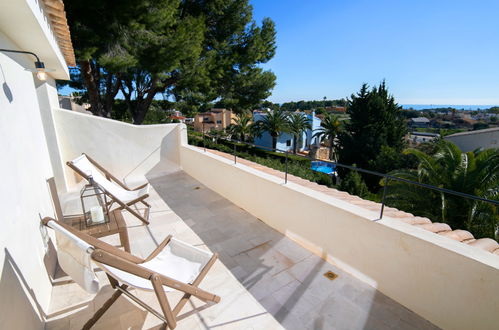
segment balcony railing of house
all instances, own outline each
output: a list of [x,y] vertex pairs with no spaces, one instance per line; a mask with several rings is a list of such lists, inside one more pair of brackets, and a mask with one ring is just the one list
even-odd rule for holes
[[[297,154],[291,154],[294,156],[305,158],[311,161],[315,161],[330,165],[334,168],[342,168],[359,172],[375,176],[384,180],[383,191],[382,190],[381,205],[379,219],[375,219],[376,222],[383,218],[384,211],[386,204],[386,199],[390,181],[397,181],[412,185],[446,194],[452,195],[479,202],[488,203],[498,208],[499,204],[499,201],[485,198],[436,186],[410,180],[388,174],[365,169],[354,166],[339,163],[334,161],[315,158],[313,157]],[[259,145],[234,139],[224,139],[220,138],[219,140],[224,140],[233,144],[233,149],[232,154],[234,158],[234,164],[237,164],[237,144],[245,145],[273,152],[281,153],[285,155],[284,185],[288,183],[288,162],[290,151]],[[203,134],[203,148],[206,152],[206,134]]]

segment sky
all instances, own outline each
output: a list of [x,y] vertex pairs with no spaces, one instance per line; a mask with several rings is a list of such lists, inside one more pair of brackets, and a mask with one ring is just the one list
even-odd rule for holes
[[262,66],[276,73],[277,83],[269,100],[280,103],[288,101],[330,99],[345,98],[358,91],[363,83],[374,85],[385,79],[389,89],[399,104],[426,104],[499,105],[499,18],[499,0],[452,0],[340,0],[249,0],[254,9],[254,18],[259,24],[264,17],[269,17],[276,23],[277,37],[277,48],[275,58]]

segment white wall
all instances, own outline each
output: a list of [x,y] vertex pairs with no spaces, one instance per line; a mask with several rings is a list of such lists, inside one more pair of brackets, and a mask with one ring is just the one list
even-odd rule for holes
[[[44,133],[33,74],[24,69],[33,65],[33,60],[25,55],[0,53],[0,152],[1,156],[0,167],[1,178],[0,191],[0,206],[1,212],[0,221],[0,327],[7,329],[43,329],[42,315],[48,308],[52,287],[44,264],[45,248],[39,226],[40,221],[39,214],[43,216],[53,215],[46,179],[53,175]],[[15,44],[0,32],[0,48],[17,48]]]
[[[180,124],[150,125],[138,126],[100,117],[93,116],[63,109],[54,109],[54,114],[61,158],[64,163],[73,159],[83,153],[87,154],[106,168],[117,177],[129,183],[144,180],[144,176],[153,176],[179,170],[179,134]],[[71,189],[81,180],[68,166],[64,166],[67,182],[67,186]]]
[[499,129],[487,129],[471,134],[465,134],[461,135],[459,134],[447,136],[443,138],[453,143],[461,149],[461,151],[466,152],[472,151],[481,148],[485,149],[494,148],[499,148]]
[[375,286],[382,292],[440,327],[452,329],[495,329],[499,321],[499,257],[489,253],[409,225],[388,219],[377,222],[368,219],[375,218],[369,212],[334,198],[292,183],[284,185],[282,180],[209,153],[185,144],[185,138],[181,138],[184,144],[181,148],[181,164],[184,171],[199,181],[276,229],[326,259],[333,262]]

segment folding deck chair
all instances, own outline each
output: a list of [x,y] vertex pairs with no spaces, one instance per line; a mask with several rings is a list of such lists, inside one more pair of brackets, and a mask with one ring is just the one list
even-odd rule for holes
[[[116,203],[119,205],[119,209],[125,209],[146,224],[149,224],[150,205],[145,200],[149,195],[149,184],[146,183],[134,189],[130,189],[121,181],[114,176],[108,171],[89,156],[84,153],[82,155],[67,163],[68,166],[85,179],[90,182],[90,176],[99,185],[110,198],[112,203]],[[146,206],[146,209],[143,216],[131,207],[131,206],[139,202]]]
[[[176,317],[192,295],[204,301],[218,303],[220,297],[203,290],[198,287],[218,257],[217,254],[205,251],[169,236],[145,259],[140,258],[81,232],[48,216],[42,220],[44,225],[55,230],[58,250],[58,258],[61,268],[81,286],[90,293],[97,293],[99,286],[98,279],[93,272],[93,262],[106,273],[111,285],[116,291],[91,318],[82,329],[90,329],[120,296],[124,294],[136,303],[144,308],[163,321],[165,325],[172,329],[176,327]],[[162,313],[157,311],[142,301],[127,290],[129,286],[139,290],[154,291],[161,307]],[[185,293],[177,305],[172,309],[165,292],[177,290]]]

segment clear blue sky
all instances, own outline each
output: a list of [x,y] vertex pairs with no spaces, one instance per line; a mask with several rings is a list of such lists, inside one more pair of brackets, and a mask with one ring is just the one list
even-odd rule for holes
[[295,0],[250,0],[254,8],[254,17],[259,23],[265,16],[275,20],[277,32],[277,55],[263,67],[273,70],[277,77],[277,84],[269,100],[276,102],[321,99],[325,96],[329,99],[346,97],[360,89],[361,83],[378,84],[383,78],[399,104],[499,104],[499,0],[456,0],[452,1],[444,0],[317,0],[313,1]]

